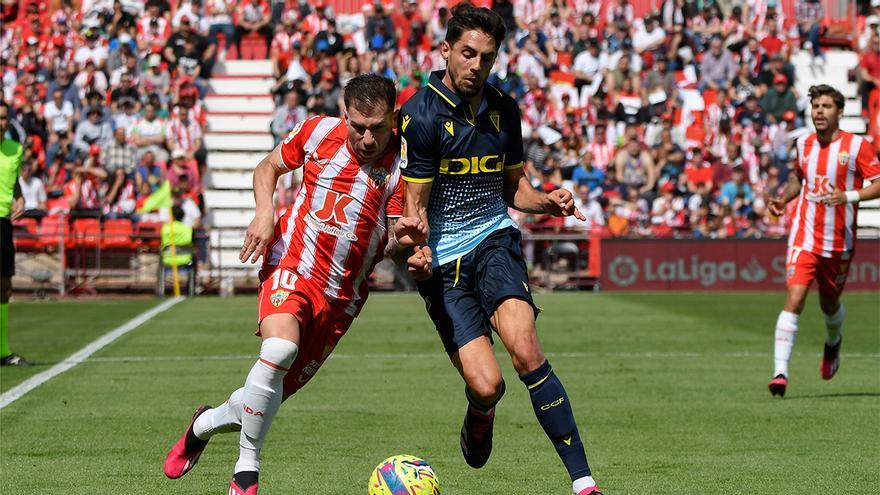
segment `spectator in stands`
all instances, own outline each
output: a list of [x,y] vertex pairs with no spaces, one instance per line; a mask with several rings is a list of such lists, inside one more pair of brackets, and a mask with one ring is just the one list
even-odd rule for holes
[[40,218],[46,215],[48,209],[47,204],[47,192],[44,183],[39,177],[35,176],[32,163],[28,162],[22,162],[18,181],[22,196],[24,200],[24,212],[22,216]]
[[136,122],[140,119],[140,115],[136,113],[135,108],[137,104],[136,100],[127,97],[121,99],[119,102],[121,107],[120,111],[113,115],[113,128],[116,129],[120,128],[124,129],[127,137],[130,137],[132,129]]
[[178,182],[176,186],[172,188],[172,201],[173,205],[181,207],[184,212],[184,217],[180,220],[187,225],[195,229],[200,228],[202,224],[202,214],[194,198],[193,188],[188,175],[183,174],[178,177]]
[[[173,150],[171,154],[171,160],[166,171],[166,177],[172,188],[177,187],[182,185],[187,186],[192,186],[190,179],[198,183],[199,174],[197,166],[193,160],[189,159],[185,150],[177,148]],[[181,179],[182,176],[186,176],[187,180]]]
[[185,156],[189,159],[197,159],[204,156],[201,127],[198,122],[191,118],[189,111],[180,111],[168,122],[166,134],[166,145],[168,149],[183,151]]
[[861,55],[859,65],[860,87],[862,99],[862,104],[863,114],[867,115],[867,110],[869,107],[871,92],[880,86],[880,36],[874,35],[868,43],[868,49]]
[[272,40],[274,33],[270,24],[271,18],[271,14],[268,3],[264,0],[247,0],[238,6],[238,23],[235,27],[235,41],[239,54],[241,54],[241,41],[244,36],[254,33],[258,34],[264,38],[266,49],[266,53],[269,53]]
[[660,132],[660,142],[652,149],[652,157],[656,165],[658,172],[658,184],[662,185],[666,183],[671,183],[675,189],[678,189],[680,182],[680,177],[684,171],[685,154],[683,150],[673,139],[671,130],[665,129]]
[[86,109],[85,113],[86,119],[81,121],[77,126],[74,138],[73,147],[73,151],[83,158],[89,154],[90,148],[94,144],[102,145],[111,139],[112,133],[109,122],[102,121],[103,108],[94,106]]
[[98,164],[98,157],[101,152],[97,145],[93,145],[85,160],[72,170],[72,177],[65,186],[64,195],[66,210],[71,216],[99,217],[102,212],[102,204],[100,193],[104,182],[109,174]]
[[331,18],[327,20],[327,27],[315,36],[313,42],[313,48],[315,52],[322,53],[327,53],[336,56],[341,53],[344,47],[342,36],[336,30],[336,20]]
[[125,128],[117,128],[113,134],[113,138],[109,143],[104,145],[101,156],[101,162],[105,169],[111,177],[115,177],[118,169],[122,171],[124,177],[132,177],[137,167],[137,151],[135,147],[127,142]]
[[704,54],[701,64],[701,70],[702,76],[700,85],[700,89],[704,90],[708,88],[715,89],[726,89],[734,78],[737,71],[737,67],[729,50],[723,48],[721,37],[714,37],[710,43],[709,47],[709,51]]
[[235,12],[236,1],[232,0],[207,0],[206,10],[209,29],[210,42],[215,45],[219,45],[217,34],[223,33],[225,38],[224,43],[219,55],[219,60],[225,60],[227,51],[230,45],[234,42],[236,37],[235,30],[233,23],[233,16]]
[[618,152],[614,159],[615,175],[617,182],[628,189],[634,189],[642,197],[648,197],[655,186],[657,178],[655,165],[650,153],[643,149],[638,138],[632,137],[628,141],[626,146]]
[[732,169],[732,175],[731,180],[723,184],[719,192],[719,201],[721,205],[729,206],[734,212],[741,213],[745,213],[749,212],[754,198],[751,186],[745,180],[743,168],[738,166]]
[[164,119],[157,118],[156,105],[152,103],[147,103],[144,107],[144,115],[132,127],[130,133],[130,138],[132,143],[137,149],[137,154],[138,158],[142,157],[149,151],[155,159],[161,162],[165,162],[168,158],[168,154],[165,147],[167,137],[166,124]]
[[74,84],[69,72],[66,68],[60,68],[55,71],[55,78],[48,84],[47,93],[50,99],[57,88],[62,91],[62,98],[64,102],[69,102],[73,107],[75,111],[80,111],[82,106],[79,92],[79,88]]
[[792,90],[788,86],[788,82],[787,77],[781,74],[774,75],[773,86],[764,95],[761,102],[761,108],[772,125],[783,121],[786,112],[797,112],[797,102]]
[[73,134],[74,129],[73,124],[76,113],[72,103],[63,99],[64,91],[61,87],[56,87],[51,94],[51,100],[44,105],[43,110],[43,115],[47,125],[48,135],[48,145],[55,145],[59,140],[59,133]]
[[114,114],[122,110],[121,105],[122,101],[128,101],[133,105],[136,112],[140,111],[140,94],[137,87],[132,84],[132,73],[125,71],[121,72],[119,86],[113,89],[110,94],[111,110]]
[[609,68],[609,62],[607,53],[600,50],[599,41],[596,39],[590,39],[587,43],[586,50],[578,54],[573,61],[573,73],[575,77],[576,84],[578,88],[588,88],[585,93],[591,97],[599,88],[601,81],[606,74]]
[[659,19],[656,15],[652,14],[646,17],[641,24],[637,25],[633,37],[633,47],[636,53],[643,55],[647,53],[657,54],[663,48],[667,35],[663,28],[659,27]]
[[600,191],[596,190],[591,190],[589,186],[585,185],[578,185],[574,198],[575,206],[587,220],[580,221],[572,217],[572,219],[564,218],[564,228],[575,231],[584,231],[588,232],[594,228],[605,226],[605,221],[603,207],[600,201]]
[[824,60],[824,56],[820,47],[820,39],[821,23],[824,17],[824,8],[819,0],[796,0],[795,7],[796,12],[795,16],[798,22],[798,28],[802,39],[806,39],[802,46],[807,49],[811,49],[815,61],[820,61]]
[[605,181],[605,175],[604,171],[596,167],[594,162],[593,155],[590,151],[585,151],[581,167],[575,168],[572,173],[571,180],[579,186],[586,186],[590,192],[598,189],[601,193],[601,188]]
[[90,28],[86,28],[83,32],[83,37],[86,43],[80,47],[76,52],[74,56],[74,60],[78,65],[80,69],[86,68],[87,61],[92,61],[97,69],[102,70],[106,64],[109,53],[107,49],[103,44],[99,33],[96,29]]
[[289,90],[284,97],[284,104],[276,109],[273,115],[271,126],[272,132],[275,138],[275,144],[284,139],[297,124],[303,121],[307,118],[307,109],[299,102],[299,93],[295,90]]
[[198,33],[188,17],[184,15],[181,19],[180,29],[169,37],[162,54],[169,64],[169,70],[176,71],[181,63],[181,59],[185,57],[183,71],[187,75],[204,79],[210,78],[211,70],[216,49],[216,45],[210,43],[207,38]]
[[705,159],[702,147],[694,147],[691,151],[691,155],[685,167],[684,171],[686,178],[687,191],[691,194],[701,195],[710,193],[714,188],[714,179],[715,173],[714,168],[711,162]]
[[109,87],[107,78],[103,71],[99,71],[93,59],[90,58],[85,61],[84,70],[79,73],[73,81],[79,90],[79,95],[81,99],[85,99],[89,93],[95,92],[101,95],[105,94]]
[[140,160],[135,177],[135,185],[137,191],[144,191],[143,185],[147,184],[147,195],[152,194],[162,183],[165,179],[164,168],[156,159],[154,153],[147,149],[143,154]]

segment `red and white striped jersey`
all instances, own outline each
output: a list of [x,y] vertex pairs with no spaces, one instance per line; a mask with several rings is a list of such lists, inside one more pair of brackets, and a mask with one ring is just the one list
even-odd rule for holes
[[803,177],[801,192],[797,200],[789,238],[789,247],[803,250],[826,257],[853,250],[856,232],[857,202],[832,207],[821,202],[822,195],[837,190],[857,190],[863,188],[863,181],[880,179],[880,163],[872,145],[864,137],[841,131],[839,138],[826,145],[820,144],[815,133],[799,138],[797,142],[798,158],[798,167]]
[[396,137],[389,144],[385,155],[372,164],[361,163],[348,144],[346,123],[343,119],[328,117],[314,117],[296,125],[280,147],[281,161],[290,170],[303,168],[302,185],[292,206],[285,211],[276,223],[274,236],[266,253],[261,277],[267,276],[278,267],[287,268],[299,277],[309,279],[322,289],[329,302],[342,304],[347,315],[356,316],[366,299],[368,290],[367,280],[375,265],[382,259],[387,239],[386,219],[401,216],[403,212],[403,184],[400,171],[402,160],[405,167],[406,154]]
[[203,138],[201,128],[197,121],[191,120],[185,123],[179,118],[173,118],[168,122],[167,129],[167,134],[173,142],[176,148],[180,148],[186,151],[196,152],[196,141]]

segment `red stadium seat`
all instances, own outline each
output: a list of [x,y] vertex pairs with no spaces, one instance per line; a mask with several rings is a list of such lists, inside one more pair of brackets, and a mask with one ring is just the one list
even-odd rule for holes
[[26,252],[39,250],[39,244],[38,227],[36,219],[32,218],[22,218],[13,222],[14,244],[17,251]]
[[152,249],[158,250],[161,244],[161,228],[162,224],[159,222],[138,222],[136,230],[136,237],[141,246]]
[[104,233],[101,243],[102,248],[109,249],[132,249],[136,247],[137,243],[133,236],[134,232],[131,220],[127,219],[112,219],[105,222],[103,231]]
[[98,246],[101,240],[101,229],[100,220],[95,218],[81,218],[75,220],[73,224],[73,238],[77,247],[88,247],[93,248]]
[[48,216],[43,219],[40,227],[40,246],[44,249],[50,251],[57,251],[62,241],[67,248],[71,245],[70,231],[68,226],[67,219],[59,216]]

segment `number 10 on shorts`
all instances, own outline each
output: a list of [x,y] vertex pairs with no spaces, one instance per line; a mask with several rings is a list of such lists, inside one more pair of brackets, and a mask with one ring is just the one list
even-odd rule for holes
[[294,291],[294,286],[297,280],[298,276],[289,270],[283,269],[279,269],[274,272],[272,276],[272,286],[271,290],[275,290],[280,288],[291,291]]

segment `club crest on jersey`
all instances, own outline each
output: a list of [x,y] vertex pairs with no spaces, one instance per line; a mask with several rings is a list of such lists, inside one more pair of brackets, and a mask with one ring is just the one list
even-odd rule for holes
[[383,189],[387,183],[390,176],[390,172],[386,169],[381,167],[374,167],[369,174],[369,181],[370,185],[377,189]]
[[851,156],[849,153],[844,151],[845,152],[840,152],[838,156],[838,162],[840,167],[847,167],[849,164]]
[[283,289],[279,289],[270,296],[270,301],[275,307],[279,307],[284,301],[286,301],[291,292]]
[[500,132],[500,115],[497,111],[493,110],[489,113],[490,122],[491,121],[496,130],[496,132]]
[[400,149],[398,165],[400,169],[406,169],[408,162],[407,147],[407,143],[405,138],[401,136],[401,145]]

